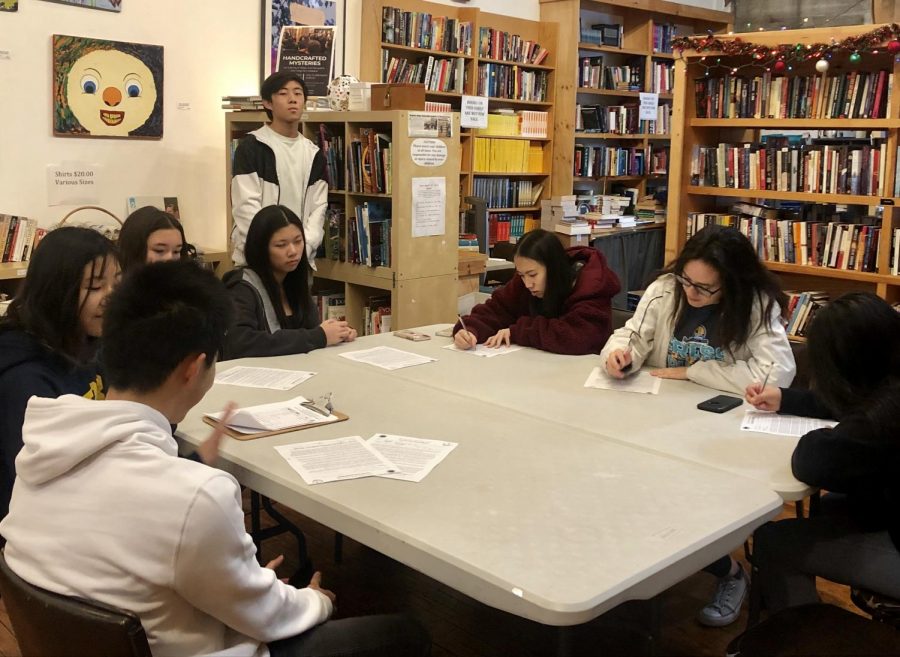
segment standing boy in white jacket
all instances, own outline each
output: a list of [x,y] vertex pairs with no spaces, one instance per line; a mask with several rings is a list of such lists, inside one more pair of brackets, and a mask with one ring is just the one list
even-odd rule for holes
[[321,588],[317,572],[307,588],[297,589],[280,581],[272,568],[280,558],[264,569],[257,562],[253,542],[245,530],[239,484],[230,474],[178,456],[170,425],[180,422],[213,384],[216,359],[233,312],[222,282],[189,262],[171,262],[146,266],[128,276],[111,298],[104,315],[104,362],[110,386],[106,402],[94,402],[71,394],[57,399],[30,398],[23,429],[24,447],[16,460],[17,474],[10,509],[0,528],[7,541],[6,558],[13,572],[32,584],[60,594],[98,600],[138,614],[155,656],[226,654],[232,656],[357,655],[427,655],[431,647],[421,627],[399,616],[377,616],[324,623],[332,613],[333,593]]

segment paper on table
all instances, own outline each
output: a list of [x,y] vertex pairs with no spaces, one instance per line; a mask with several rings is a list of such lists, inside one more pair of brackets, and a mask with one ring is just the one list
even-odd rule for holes
[[[325,416],[302,405],[307,399],[301,396],[286,401],[271,403],[238,409],[227,426],[239,432],[247,434],[278,430],[287,428],[312,424],[333,422],[339,419],[333,415]],[[205,416],[221,420],[222,412],[208,413]]]
[[486,346],[482,343],[477,345],[472,349],[460,349],[453,343],[442,348],[481,357],[492,357],[507,354],[516,351],[521,350],[523,346],[515,345],[503,346],[495,348]]
[[340,356],[348,359],[373,365],[384,369],[391,370],[428,363],[436,361],[436,359],[389,347],[381,346],[358,351],[339,353]]
[[258,367],[236,366],[223,372],[217,372],[214,383],[277,390],[288,390],[314,376],[316,372],[297,371]]
[[312,485],[334,481],[390,474],[396,472],[397,468],[358,436],[352,436],[341,438],[278,446],[274,447],[307,484]]
[[755,432],[798,437],[817,429],[833,427],[839,423],[835,421],[788,415],[780,415],[775,413],[750,409],[746,411],[741,424],[741,430]]
[[583,387],[649,394],[659,394],[661,379],[643,371],[638,372],[620,380],[609,376],[599,367],[595,367],[590,374]]
[[369,438],[368,444],[396,466],[399,472],[393,474],[379,475],[388,478],[419,482],[426,476],[456,447],[457,443],[403,436],[383,434],[377,434]]

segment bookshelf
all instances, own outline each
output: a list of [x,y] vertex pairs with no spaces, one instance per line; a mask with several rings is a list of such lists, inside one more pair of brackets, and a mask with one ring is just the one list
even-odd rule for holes
[[[626,108],[636,114],[640,91],[659,91],[660,108],[672,108],[671,73],[665,84],[653,86],[654,71],[674,68],[675,58],[657,38],[665,28],[667,36],[728,31],[732,18],[730,13],[705,9],[659,0],[540,0],[541,20],[558,22],[560,47],[556,59],[556,77],[557,89],[554,112],[554,138],[551,186],[555,195],[573,194],[575,190],[588,190],[593,193],[610,193],[617,183],[639,188],[640,196],[666,184],[667,176],[654,174],[648,163],[653,157],[669,159],[669,133],[660,125],[654,126],[655,134],[650,134],[650,125],[638,123],[629,115],[630,125],[627,130],[580,131],[579,107]],[[644,167],[621,176],[611,176],[576,170],[576,159],[609,148],[629,156],[640,154]],[[621,43],[614,45],[590,42],[596,35],[588,30],[594,24],[621,25]],[[603,70],[630,70],[637,79],[631,88],[605,88]],[[595,65],[594,77],[583,75],[585,60]]]
[[[390,297],[392,330],[448,321],[455,316],[457,301],[457,269],[458,199],[450,182],[459,176],[459,116],[452,115],[452,137],[437,137],[448,151],[444,162],[436,166],[421,166],[413,161],[411,151],[416,137],[409,137],[409,113],[405,111],[376,112],[304,112],[301,121],[301,132],[317,144],[323,134],[330,137],[330,144],[343,159],[329,159],[329,208],[334,211],[334,226],[326,215],[326,257],[316,259],[316,282],[319,289],[344,293],[347,319],[353,327],[364,327],[369,299]],[[445,180],[444,233],[432,236],[413,237],[413,207],[412,180],[420,178],[440,178]],[[380,137],[382,162],[390,161],[389,172],[381,179],[373,172],[370,184],[354,175],[350,163],[354,141],[360,140],[360,150]],[[265,112],[240,111],[225,113],[226,152],[232,153],[236,141],[266,121]],[[370,240],[365,240],[370,264],[353,263],[355,253],[360,247],[360,239],[354,240],[354,227],[349,224],[364,208],[367,212]],[[375,229],[377,215],[390,217],[388,225]],[[226,181],[230,190],[231,156],[226,158]],[[228,236],[231,232],[231,206],[227,194]],[[372,131],[372,142],[367,140],[368,131]],[[450,235],[452,246],[446,244]]]
[[[739,68],[750,61],[750,56],[685,50],[683,58],[676,58],[669,207],[666,241],[666,259],[672,259],[686,242],[691,223],[698,213],[732,214],[734,203],[751,203],[781,209],[766,213],[767,222],[739,217],[736,221],[751,237],[769,268],[778,275],[785,289],[801,291],[821,290],[833,297],[849,291],[871,291],[892,303],[900,301],[900,276],[892,275],[892,242],[900,225],[896,179],[896,157],[900,136],[900,96],[890,83],[900,71],[900,64],[883,47],[878,54],[865,53],[859,62],[852,62],[847,53],[832,55],[827,72],[815,71],[815,58],[770,75],[795,86],[775,115],[794,118],[772,118],[772,106],[765,106],[776,83],[764,77],[763,67]],[[773,48],[785,43],[802,50],[807,44],[830,43],[873,31],[876,26],[862,26],[739,34],[719,38],[736,39]],[[720,144],[746,147],[746,158],[736,157],[738,176],[721,185],[717,161],[714,181],[708,175],[706,155]],[[722,110],[723,118],[704,117],[715,100],[705,98],[701,91],[724,75],[720,91],[730,84],[729,99],[739,83],[758,93],[736,94],[734,104]],[[842,212],[843,205],[864,219],[837,220],[815,218],[832,216],[832,205]],[[781,150],[784,158],[796,157],[796,162],[784,160],[783,175],[770,160],[773,150]],[[769,234],[775,246],[753,231],[754,223]],[[859,116],[868,101],[870,118],[837,118],[844,115]],[[711,58],[723,61],[728,68],[707,69]],[[845,80],[846,88],[832,93],[829,86]],[[876,82],[878,72],[885,71],[885,82]],[[794,215],[788,215],[784,204],[792,204]],[[863,81],[855,94],[853,80]],[[826,169],[834,163],[832,179]],[[850,131],[832,135],[823,131]],[[867,93],[866,78],[874,91]],[[883,93],[878,110],[878,89]],[[835,258],[825,263],[830,252]]]
[[[461,134],[461,163],[459,177],[459,194],[461,198],[471,195],[480,196],[493,192],[499,197],[501,183],[510,189],[527,188],[540,193],[536,196],[526,199],[510,191],[507,201],[488,202],[488,219],[494,235],[505,226],[514,226],[512,236],[539,225],[540,199],[550,199],[553,152],[553,111],[556,89],[556,52],[558,48],[558,30],[555,24],[493,14],[474,8],[455,7],[418,0],[363,0],[361,7],[361,80],[377,82],[386,82],[384,68],[391,72],[391,59],[406,59],[411,66],[420,65],[428,72],[429,58],[454,60],[453,66],[464,72],[464,81],[456,86],[462,92],[437,92],[433,84],[426,84],[426,100],[447,103],[458,112],[463,94],[488,96],[490,113],[500,110],[548,112],[546,137],[533,137],[465,129]],[[470,49],[446,39],[442,40],[443,49],[435,49],[435,44],[420,35],[411,41],[427,47],[418,48],[397,37],[397,30],[384,30],[387,9],[431,14],[432,21],[441,23],[440,36],[451,21],[468,24]],[[541,165],[514,171],[502,166],[496,168],[476,166],[477,140],[487,137],[494,139],[521,140],[527,144],[526,149],[540,150]],[[499,49],[482,48],[482,29],[538,43],[548,52],[539,64],[527,59],[504,58]],[[543,89],[543,93],[527,92],[532,87]],[[511,204],[508,199],[515,199],[522,207]]]

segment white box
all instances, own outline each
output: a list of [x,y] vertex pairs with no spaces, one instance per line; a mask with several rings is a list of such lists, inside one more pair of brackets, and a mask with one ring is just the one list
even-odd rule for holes
[[371,111],[371,92],[372,82],[358,82],[349,84],[349,111]]

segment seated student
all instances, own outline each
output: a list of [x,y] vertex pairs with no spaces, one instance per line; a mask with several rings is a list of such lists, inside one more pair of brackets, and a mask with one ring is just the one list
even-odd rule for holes
[[596,249],[585,247],[564,248],[554,233],[537,229],[526,234],[518,243],[514,259],[517,274],[504,286],[494,291],[486,303],[475,306],[470,314],[454,327],[454,342],[459,349],[470,349],[483,342],[487,347],[515,344],[562,354],[580,355],[598,352],[611,332],[611,299],[620,289],[619,279],[607,266],[604,256]]
[[273,569],[280,557],[265,568],[258,564],[252,539],[245,531],[239,484],[229,473],[180,457],[169,425],[180,422],[213,384],[217,360],[233,309],[222,283],[212,274],[185,262],[168,262],[139,268],[127,276],[110,300],[104,320],[104,361],[109,383],[107,401],[94,403],[69,394],[53,400],[33,398],[29,403],[23,430],[25,446],[16,462],[18,474],[9,513],[0,528],[7,541],[5,557],[12,571],[32,584],[57,593],[94,599],[138,614],[154,655],[199,655],[217,653],[237,656],[426,655],[430,646],[422,627],[399,616],[354,618],[323,623],[332,614],[334,595],[320,586],[321,575],[316,572],[307,588],[297,589],[279,580]]
[[650,374],[667,379],[686,379],[708,387],[739,394],[752,382],[766,379],[787,387],[796,373],[795,361],[786,335],[782,313],[787,300],[776,279],[762,264],[749,240],[736,229],[712,225],[699,231],[687,242],[679,255],[646,290],[632,318],[613,334],[601,352],[601,359],[611,377],[622,378],[639,370],[645,363],[655,368]]
[[244,251],[248,266],[228,272],[224,279],[236,307],[236,324],[229,330],[225,347],[225,359],[307,353],[312,350],[354,340],[358,333],[344,321],[329,319],[319,323],[317,308],[309,292],[310,272],[303,225],[297,215],[287,207],[275,205],[263,208],[254,216],[248,232]]
[[63,394],[78,394],[90,399],[103,399],[104,385],[95,356],[106,298],[117,281],[119,269],[114,244],[98,232],[87,228],[70,226],[51,230],[40,243],[31,260],[21,289],[10,304],[7,315],[0,319],[0,518],[6,515],[15,477],[15,459],[22,446],[22,424],[28,399],[33,396],[54,398]]
[[[741,394],[752,381],[766,379],[787,387],[794,378],[796,366],[783,324],[782,309],[786,307],[786,298],[775,278],[761,263],[749,240],[735,229],[712,225],[699,231],[687,242],[679,255],[646,290],[632,318],[610,338],[600,355],[610,376],[621,378],[638,371],[644,363],[656,368],[649,373],[663,378],[687,379],[708,387]],[[712,601],[699,612],[698,621],[708,626],[726,626],[737,619],[747,591],[747,579],[741,565],[728,555],[704,569],[719,579]]]
[[123,273],[137,265],[154,262],[181,259],[189,259],[197,254],[193,246],[187,243],[182,225],[176,217],[153,206],[145,206],[135,211],[127,217],[120,231],[118,245]]
[[789,606],[818,602],[815,576],[900,599],[900,450],[900,313],[872,293],[851,293],[835,299],[818,311],[806,336],[813,390],[781,388],[751,384],[746,391],[746,400],[758,408],[781,413],[840,420],[835,428],[810,431],[799,440],[792,457],[793,475],[802,482],[830,491],[821,500],[819,515],[770,523],[758,529],[754,536],[754,560],[759,568],[759,581],[764,603],[770,613]]

